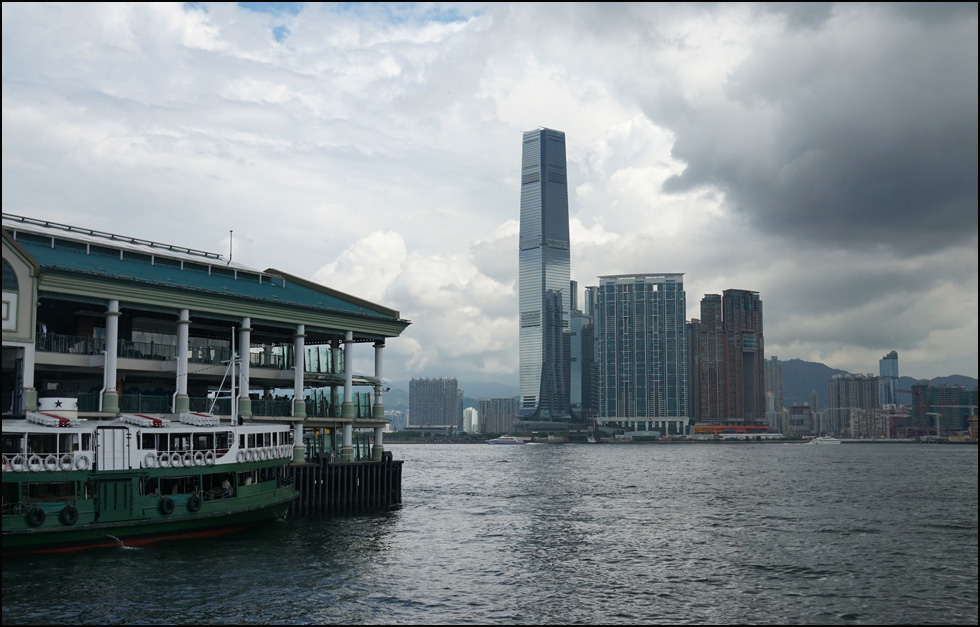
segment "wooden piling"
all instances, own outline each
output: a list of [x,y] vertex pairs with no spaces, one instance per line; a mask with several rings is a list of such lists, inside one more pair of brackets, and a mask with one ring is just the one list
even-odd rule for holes
[[392,459],[389,452],[381,462],[368,461],[338,462],[322,460],[306,464],[290,466],[293,482],[300,495],[291,506],[291,514],[331,514],[352,513],[389,508],[401,504],[401,482],[403,461]]

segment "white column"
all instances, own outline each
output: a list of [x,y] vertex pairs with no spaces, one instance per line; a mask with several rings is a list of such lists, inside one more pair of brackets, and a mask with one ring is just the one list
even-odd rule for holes
[[117,376],[118,330],[120,313],[118,300],[109,300],[106,321],[106,350],[104,372],[105,382],[100,411],[111,413],[119,413],[118,392],[116,388]]
[[177,362],[176,385],[177,394],[174,406],[174,412],[178,414],[189,411],[189,398],[187,393],[188,383],[188,360],[189,338],[189,310],[183,308],[180,312],[177,328]]
[[[303,388],[305,363],[304,364],[305,348],[305,325],[299,324],[296,328],[296,333],[294,337],[294,385],[293,416],[299,418],[305,418],[306,414],[306,407]],[[302,440],[298,442],[301,444]]]
[[36,348],[34,343],[23,345],[23,371],[22,375],[23,397],[23,411],[36,411],[38,407],[37,398],[37,392],[34,386],[35,370],[35,352]]
[[372,449],[372,460],[378,462],[382,461],[384,452],[383,441],[383,427],[374,427],[374,445]]
[[352,421],[356,418],[352,400],[352,384],[353,370],[352,357],[353,335],[352,331],[347,331],[344,347],[344,371],[345,375],[344,396],[341,417],[347,421],[343,428],[343,442],[341,450],[341,461],[353,461],[352,430]]
[[353,365],[352,360],[353,335],[352,331],[347,331],[344,346],[344,372],[345,376],[344,393],[344,399],[342,409],[342,417],[354,419],[354,412],[352,392]]
[[372,417],[376,419],[384,419],[384,414],[383,393],[384,391],[382,379],[382,365],[384,341],[378,341],[374,343],[375,355],[375,377],[378,381],[375,386],[375,401],[372,410]]
[[252,415],[251,408],[251,401],[249,393],[250,340],[251,322],[249,317],[243,317],[242,322],[242,326],[239,332],[239,352],[240,356],[239,379],[239,415],[243,417],[249,417]]
[[[341,340],[337,339],[330,340],[332,366],[331,373],[335,374],[339,372],[340,368],[341,352],[340,348],[341,344]],[[330,417],[339,417],[340,413],[338,409],[341,403],[338,386],[330,385],[330,402],[331,406],[330,413]]]
[[303,422],[294,422],[293,425],[294,445],[293,454],[293,463],[305,463],[305,452],[306,448],[303,442]]

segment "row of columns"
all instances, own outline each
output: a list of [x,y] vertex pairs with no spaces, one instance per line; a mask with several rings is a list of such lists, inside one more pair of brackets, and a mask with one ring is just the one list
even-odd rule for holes
[[[100,395],[100,411],[106,413],[119,413],[119,393],[116,387],[118,364],[118,340],[120,309],[119,300],[109,300],[106,321],[106,345],[104,365],[104,385]],[[305,351],[305,325],[298,323],[294,337],[294,397],[293,402],[294,462],[303,462],[305,458],[305,447],[302,443],[303,422],[306,416],[306,406],[304,393]],[[176,389],[172,410],[177,414],[189,411],[188,378],[188,360],[190,313],[188,309],[181,309],[177,323],[177,348]],[[249,392],[249,369],[248,348],[250,344],[251,318],[245,317],[239,330],[240,353],[246,355],[240,359],[238,405],[240,417],[252,416]],[[353,332],[348,330],[344,339],[344,393],[340,417],[352,421],[355,417],[353,398],[353,362],[352,358]],[[28,410],[37,410],[37,393],[34,387],[34,346],[24,350],[24,375],[25,405]],[[384,419],[383,390],[381,385],[383,340],[375,343],[375,377],[380,381],[375,387],[375,402],[372,408],[372,418]],[[353,461],[353,425],[348,421],[344,426],[341,453],[341,461]],[[380,462],[383,455],[383,428],[376,426],[372,458]],[[339,339],[331,343],[335,371],[339,364]],[[336,404],[335,390],[331,390],[331,402]]]

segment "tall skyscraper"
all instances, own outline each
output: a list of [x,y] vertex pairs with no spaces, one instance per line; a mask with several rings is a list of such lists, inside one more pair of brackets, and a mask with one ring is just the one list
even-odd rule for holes
[[684,434],[689,421],[687,399],[686,303],[682,273],[600,276],[595,326],[599,389],[598,421],[640,431],[655,430],[665,434]]
[[699,404],[700,412],[697,416],[699,422],[716,423],[724,423],[726,418],[725,367],[726,360],[721,296],[717,294],[706,294],[700,303],[699,348],[700,352],[698,380],[699,390]]
[[715,424],[764,424],[766,409],[764,344],[763,336],[762,305],[758,292],[743,290],[725,290],[722,295],[709,294],[702,298],[699,341],[700,359],[699,385],[700,393],[700,422]]
[[892,350],[879,361],[879,402],[881,406],[897,404],[897,400],[896,389],[899,376],[898,355],[896,351]]
[[764,422],[765,416],[765,372],[762,315],[762,302],[757,292],[744,290],[724,290],[723,295],[723,310],[727,352],[728,398],[728,415],[747,424]]
[[570,361],[569,356],[570,264],[565,136],[562,131],[541,128],[523,133],[519,254],[519,304],[520,418],[528,420],[566,420],[570,418]]
[[767,413],[774,412],[778,412],[783,410],[783,400],[782,373],[781,366],[776,356],[771,356],[765,363],[765,385],[766,393]]

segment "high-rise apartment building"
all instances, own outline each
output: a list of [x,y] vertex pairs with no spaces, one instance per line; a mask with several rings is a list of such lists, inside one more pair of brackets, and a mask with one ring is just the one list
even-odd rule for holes
[[641,431],[659,431],[663,434],[685,434],[688,426],[687,401],[686,302],[682,273],[605,276],[601,277],[597,296],[595,330],[598,373],[598,422]]
[[462,398],[457,379],[452,378],[442,379],[411,379],[409,387],[409,412],[411,427],[436,427],[459,428],[462,418]]
[[777,357],[774,356],[765,361],[765,389],[766,395],[767,413],[782,411],[783,407],[782,369]]
[[897,351],[892,350],[879,361],[879,403],[883,406],[897,404],[897,394],[896,390],[899,376],[898,357]]
[[570,340],[568,335],[570,304],[570,263],[565,135],[562,131],[541,128],[523,133],[519,253],[519,311],[520,417],[529,420],[566,420],[571,417],[570,404]]
[[766,410],[765,369],[762,302],[757,291],[724,290],[723,295],[709,294],[702,299],[699,338],[700,362],[699,367],[700,413],[699,422],[711,424],[764,424]]
[[519,404],[518,400],[514,398],[495,398],[491,399],[482,399],[478,401],[479,428],[481,433],[508,433],[512,431]]
[[822,435],[841,435],[849,431],[849,426],[858,413],[879,408],[878,388],[878,377],[870,374],[833,374],[828,383],[828,407],[823,413],[825,420],[821,423]]

